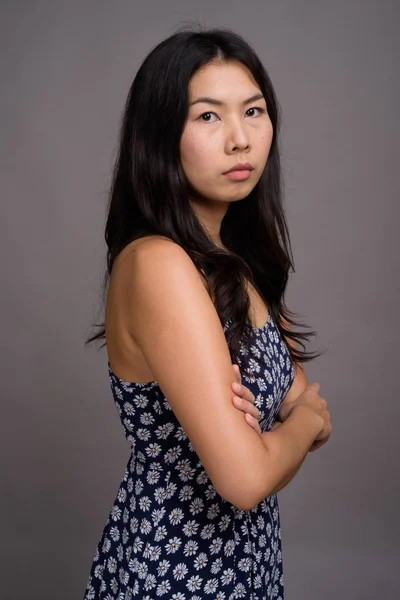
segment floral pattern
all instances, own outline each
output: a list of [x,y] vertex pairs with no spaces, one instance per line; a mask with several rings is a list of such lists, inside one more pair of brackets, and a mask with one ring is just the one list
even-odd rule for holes
[[[230,600],[244,598],[248,600],[284,599],[284,591],[279,507],[276,494],[267,497],[251,510],[245,511],[231,504],[217,493],[191,443],[179,423],[156,381],[141,383],[128,382],[116,377],[108,363],[110,385],[131,451],[124,475],[96,550],[83,600],[127,600],[133,598],[148,600],[159,598],[166,600]],[[294,379],[294,368],[287,346],[270,315],[263,328],[253,328],[252,340],[248,350],[243,347],[237,362],[240,367],[245,359],[251,367],[251,377],[242,374],[242,383],[254,393],[261,415],[260,426],[263,432],[269,430],[277,418],[280,406]]]

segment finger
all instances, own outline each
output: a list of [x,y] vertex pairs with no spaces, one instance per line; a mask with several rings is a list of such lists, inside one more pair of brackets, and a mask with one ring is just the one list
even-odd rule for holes
[[317,392],[315,393],[319,393],[320,389],[320,384],[316,382],[314,382],[310,384],[309,387],[311,387]]
[[312,446],[310,447],[309,452],[312,452],[320,448],[326,442],[322,441],[315,441],[317,442],[313,442]]
[[241,397],[237,396],[233,396],[233,402],[236,408],[237,408],[243,412],[250,414],[258,420],[260,417],[260,412],[257,407],[247,400],[246,400]]
[[258,420],[248,413],[246,413],[245,416],[245,418],[248,424],[259,434],[261,434],[261,428],[260,428]]
[[245,400],[247,400],[253,404],[255,404],[255,397],[254,395],[247,387],[243,386],[242,385],[243,391],[241,395]]
[[235,394],[236,394],[255,405],[255,397],[253,393],[245,386],[237,382],[233,382],[235,383],[232,383],[232,388]]
[[233,367],[237,382],[240,384],[241,384],[241,376],[239,366],[236,364],[234,364]]

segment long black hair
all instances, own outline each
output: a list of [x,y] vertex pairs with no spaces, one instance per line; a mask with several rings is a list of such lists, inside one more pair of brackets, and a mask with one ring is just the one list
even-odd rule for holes
[[[295,314],[286,307],[284,297],[290,269],[294,270],[290,240],[282,200],[282,180],[278,137],[280,126],[280,108],[269,76],[255,52],[240,35],[225,28],[195,31],[187,28],[175,33],[157,45],[143,61],[129,90],[121,126],[118,152],[112,179],[105,232],[105,238],[108,249],[103,284],[103,308],[114,261],[125,246],[134,240],[147,235],[156,234],[168,237],[184,249],[197,267],[206,275],[208,288],[223,327],[229,320],[226,336],[232,362],[236,362],[241,342],[247,346],[250,340],[251,324],[248,317],[250,302],[245,286],[246,277],[254,286],[268,307],[272,318],[287,341],[298,342],[288,349],[295,362],[306,362],[320,355],[306,352],[304,341],[315,335],[314,330],[303,333],[293,331],[292,326],[306,327],[294,320]],[[216,60],[221,61],[238,60],[249,69],[265,98],[273,130],[273,138],[265,169],[256,186],[246,198],[230,204],[221,224],[220,238],[226,250],[217,246],[202,227],[191,206],[189,199],[189,184],[181,166],[179,146],[188,111],[190,79],[199,69]],[[86,344],[103,339],[105,344],[105,322],[94,325],[101,330],[86,340]]]

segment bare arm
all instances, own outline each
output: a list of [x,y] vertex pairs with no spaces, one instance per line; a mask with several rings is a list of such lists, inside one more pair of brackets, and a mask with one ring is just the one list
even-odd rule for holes
[[142,243],[124,264],[127,297],[130,307],[130,329],[141,349],[152,372],[219,494],[233,504],[246,510],[253,508],[260,500],[270,495],[284,474],[303,457],[319,430],[319,420],[301,409],[292,413],[283,436],[276,437],[271,431],[271,443],[265,444],[263,440],[244,420],[231,401],[231,388],[234,378],[229,352],[218,315],[202,280],[190,258],[180,246],[166,240],[150,240]]

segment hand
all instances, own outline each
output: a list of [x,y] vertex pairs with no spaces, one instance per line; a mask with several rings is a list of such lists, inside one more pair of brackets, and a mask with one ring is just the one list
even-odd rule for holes
[[287,419],[294,407],[300,405],[308,407],[322,418],[322,428],[311,446],[309,452],[313,451],[319,448],[328,441],[332,431],[331,422],[326,400],[319,395],[320,385],[315,382],[308,385],[302,394],[299,395],[294,401],[286,403],[282,403],[279,413],[279,418],[283,421]]
[[259,425],[260,412],[254,404],[255,402],[255,395],[241,383],[241,377],[239,367],[235,364],[233,368],[235,375],[237,381],[232,384],[232,388],[236,395],[233,396],[232,400],[235,407],[244,412],[246,421],[257,433],[261,435],[261,429]]

